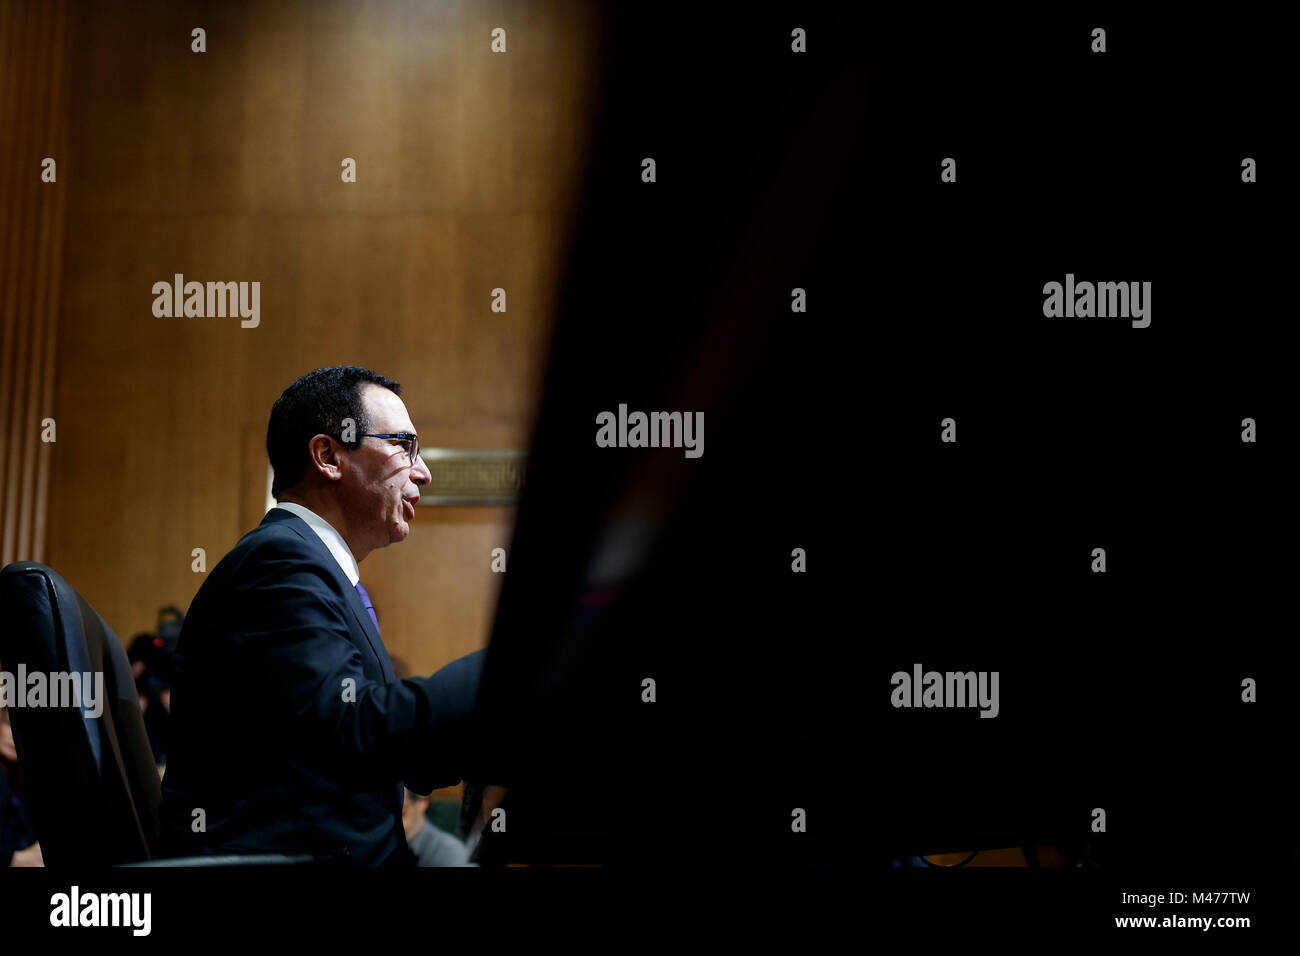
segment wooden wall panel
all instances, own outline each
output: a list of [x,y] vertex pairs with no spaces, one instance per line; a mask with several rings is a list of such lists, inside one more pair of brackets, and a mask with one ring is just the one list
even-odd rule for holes
[[[596,6],[578,3],[428,4],[315,0],[258,4],[71,5],[69,74],[66,235],[56,377],[59,441],[53,453],[48,561],[86,595],[124,640],[153,625],[160,605],[187,606],[203,577],[191,571],[191,549],[205,547],[210,568],[261,517],[265,475],[264,434],[271,403],[294,378],[320,365],[362,364],[397,379],[425,446],[524,447],[528,441],[547,333],[584,164],[596,69]],[[484,645],[499,579],[489,569],[490,550],[509,543],[510,509],[420,509],[408,541],[374,553],[360,565],[390,648],[420,674]],[[261,323],[242,330],[236,318],[154,318],[151,286],[179,272],[197,281],[261,281]],[[490,53],[490,30],[507,28],[508,53]],[[358,183],[339,181],[344,156],[358,160]],[[490,290],[507,288],[508,312],[490,312]],[[190,29],[207,29],[207,53],[190,52]]]

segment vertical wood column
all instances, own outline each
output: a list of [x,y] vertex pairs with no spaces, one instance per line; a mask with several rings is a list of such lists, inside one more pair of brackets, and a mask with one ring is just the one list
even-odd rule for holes
[[[47,496],[52,445],[42,440],[42,420],[54,417],[54,379],[62,245],[65,178],[71,171],[66,161],[66,6],[64,0],[0,0],[0,187],[0,316],[4,320],[0,351],[0,566],[19,560],[43,561],[46,530]],[[42,182],[42,160],[48,156],[56,161],[56,182]]]

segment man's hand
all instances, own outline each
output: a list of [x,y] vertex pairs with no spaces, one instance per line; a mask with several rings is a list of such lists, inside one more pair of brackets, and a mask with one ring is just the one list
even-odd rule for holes
[[38,841],[26,849],[14,851],[9,867],[44,867],[43,858]]

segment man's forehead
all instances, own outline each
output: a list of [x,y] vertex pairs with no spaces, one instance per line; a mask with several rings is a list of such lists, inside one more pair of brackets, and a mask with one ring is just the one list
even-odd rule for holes
[[379,433],[416,432],[404,403],[399,396],[388,389],[368,382],[362,392],[369,414],[371,427]]

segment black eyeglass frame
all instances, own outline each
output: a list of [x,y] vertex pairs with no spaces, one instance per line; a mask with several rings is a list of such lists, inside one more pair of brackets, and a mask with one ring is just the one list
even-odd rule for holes
[[[414,466],[415,459],[418,454],[419,444],[419,436],[414,433],[365,433],[356,436],[356,438],[372,437],[384,439],[397,439],[404,440],[410,443],[407,451],[410,465]],[[337,440],[343,442],[341,435],[332,435]]]

